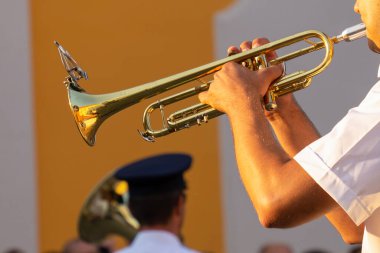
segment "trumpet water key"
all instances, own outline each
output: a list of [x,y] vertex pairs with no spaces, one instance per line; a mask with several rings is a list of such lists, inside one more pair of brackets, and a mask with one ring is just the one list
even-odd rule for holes
[[[87,79],[86,73],[60,44],[56,42],[61,59],[69,75],[64,82],[67,88],[70,107],[77,126],[83,138],[89,146],[93,146],[95,142],[95,135],[102,122],[114,114],[144,100],[193,81],[200,80],[204,77],[209,76],[220,70],[225,63],[232,61],[240,63],[252,70],[279,64],[283,64],[298,57],[323,49],[325,53],[322,61],[315,67],[309,70],[300,70],[293,73],[285,74],[272,84],[264,98],[264,109],[273,111],[277,106],[275,98],[305,88],[310,84],[313,77],[323,71],[331,62],[333,55],[334,45],[343,41],[352,41],[366,36],[366,30],[364,24],[359,24],[346,29],[340,35],[331,37],[317,30],[308,30],[231,56],[152,82],[144,84],[120,91],[106,94],[94,95],[87,93],[78,83],[81,78]],[[164,107],[190,97],[207,90],[212,80],[192,88],[168,97],[161,99],[147,107],[143,115],[143,123],[144,131],[139,131],[142,137],[148,141],[153,141],[157,138],[195,125],[199,125],[223,114],[209,106],[204,104],[197,104],[173,113],[166,118],[164,112]],[[308,46],[267,61],[265,55],[269,52],[285,48],[302,41],[306,42]],[[163,128],[157,130],[153,129],[150,118],[152,112],[157,109],[161,111]]]

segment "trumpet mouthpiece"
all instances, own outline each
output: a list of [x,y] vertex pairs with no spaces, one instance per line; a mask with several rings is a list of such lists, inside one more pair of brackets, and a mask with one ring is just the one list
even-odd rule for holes
[[344,41],[350,42],[355,40],[366,36],[366,27],[364,23],[361,23],[354,26],[348,28],[344,30],[341,34],[337,36],[337,42]]

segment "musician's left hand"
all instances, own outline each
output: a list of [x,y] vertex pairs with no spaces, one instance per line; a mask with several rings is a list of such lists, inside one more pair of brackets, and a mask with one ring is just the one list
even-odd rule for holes
[[[261,108],[261,100],[267,91],[270,84],[283,74],[283,70],[282,66],[273,66],[255,71],[252,71],[235,62],[229,62],[223,66],[221,70],[214,75],[214,80],[208,91],[199,94],[199,98],[201,102],[211,105],[212,107],[229,115],[239,112],[245,108],[254,107],[256,108],[258,103]],[[249,42],[243,42],[238,50],[236,47],[230,47],[228,52],[250,49],[253,44]],[[263,39],[256,40],[256,45],[260,44],[267,43],[267,40]]]

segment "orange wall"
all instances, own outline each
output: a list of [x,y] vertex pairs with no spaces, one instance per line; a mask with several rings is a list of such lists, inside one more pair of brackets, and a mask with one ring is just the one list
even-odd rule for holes
[[185,223],[184,234],[187,244],[195,248],[211,252],[223,252],[223,224],[221,206],[217,132],[217,121],[211,121],[208,125],[194,128],[165,137],[152,144],[144,142],[137,133],[136,129],[142,129],[141,116],[148,103],[142,103],[121,112],[106,121],[98,133],[96,147],[90,148],[84,143],[77,131],[67,104],[67,97],[63,81],[66,74],[60,61],[58,53],[53,41],[58,40],[89,74],[90,80],[79,83],[91,93],[104,93],[124,89],[186,70],[213,61],[213,43],[212,18],[214,12],[226,6],[228,0],[200,1],[127,1],[115,0],[111,1],[69,0],[63,1],[31,0],[32,14],[33,59],[35,94],[39,203],[40,251],[59,250],[65,240],[76,236],[76,220],[82,203],[95,184],[110,171],[123,164],[145,156],[162,152],[178,151],[190,153],[194,156],[194,166],[187,176],[189,184],[187,219]]

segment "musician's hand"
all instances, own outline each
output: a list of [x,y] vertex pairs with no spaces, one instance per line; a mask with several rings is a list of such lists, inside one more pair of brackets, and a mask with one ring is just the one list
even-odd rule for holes
[[[272,66],[265,69],[261,69],[257,71],[252,71],[239,64],[231,62],[224,65],[222,69],[215,74],[213,83],[210,85],[210,89],[206,92],[199,94],[199,98],[202,103],[208,104],[218,110],[229,114],[232,110],[237,109],[245,103],[252,103],[255,99],[256,103],[261,103],[262,96],[264,96],[272,82],[282,75],[283,71],[282,65]],[[254,39],[254,42],[245,41],[241,43],[239,48],[235,47],[228,47],[228,55],[235,54],[270,42],[264,38]],[[271,52],[266,55],[268,60],[274,59],[277,56],[275,52]]]
[[252,71],[234,62],[229,62],[223,66],[221,70],[214,75],[214,80],[208,91],[199,94],[199,98],[202,103],[209,104],[214,108],[227,114],[230,115],[254,108],[257,110],[262,110],[261,103],[262,98],[266,92],[270,84],[282,74],[282,70],[277,65],[256,71]]
[[[234,46],[229,47],[227,51],[227,55],[232,55],[244,51],[261,46],[270,42],[267,38],[256,38],[258,39],[254,39],[251,43],[250,41],[245,41],[241,43],[239,48]],[[273,116],[273,113],[275,113],[287,108],[288,105],[295,102],[294,97],[292,92],[288,94],[277,98],[276,102],[278,105],[278,109],[274,111],[270,112],[269,111],[265,111],[265,115],[268,117]],[[268,62],[278,57],[276,52],[274,51],[273,51],[266,54],[266,58]],[[282,73],[285,74],[285,70],[284,65],[280,65],[277,67],[281,68]]]

